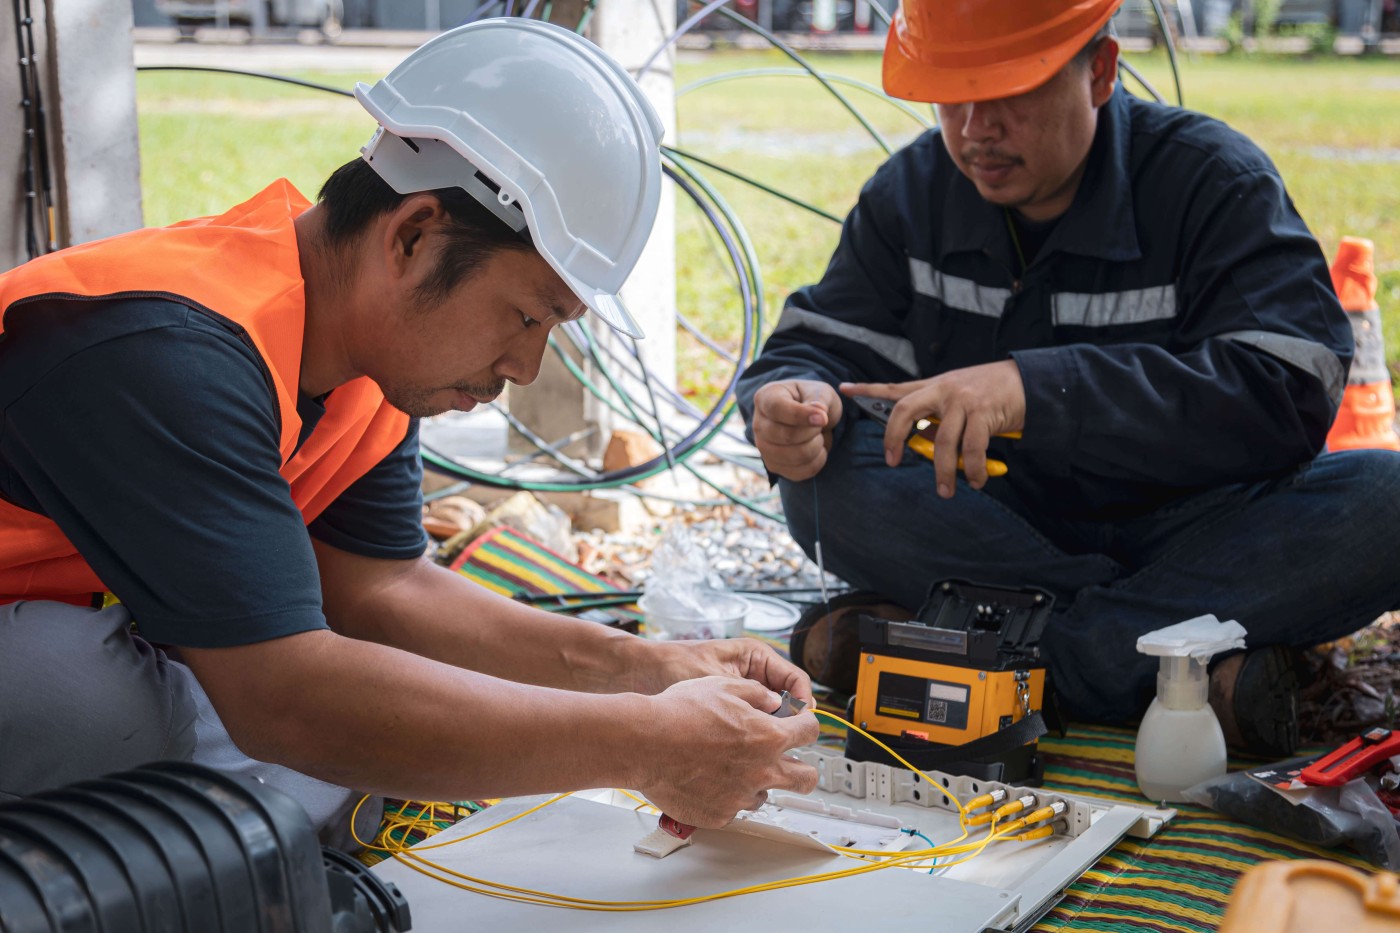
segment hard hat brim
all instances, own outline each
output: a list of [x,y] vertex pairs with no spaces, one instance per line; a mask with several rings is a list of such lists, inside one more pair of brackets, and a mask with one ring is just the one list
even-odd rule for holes
[[646,335],[625,307],[619,296],[603,293],[588,294],[579,283],[566,278],[565,280],[590,310],[617,332],[634,339],[643,339]]

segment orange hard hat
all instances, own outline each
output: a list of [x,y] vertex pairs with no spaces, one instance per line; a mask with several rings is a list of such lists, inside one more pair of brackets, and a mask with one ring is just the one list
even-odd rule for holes
[[1123,0],[902,0],[889,30],[883,61],[883,82],[886,92],[894,97],[923,102],[960,103],[996,99],[1024,93],[1044,84],[1070,60],[1112,16]]

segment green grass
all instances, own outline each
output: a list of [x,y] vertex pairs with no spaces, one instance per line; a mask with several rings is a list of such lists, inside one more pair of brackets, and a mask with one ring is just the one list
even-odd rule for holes
[[[310,198],[333,169],[356,155],[376,126],[355,100],[247,77],[194,73],[159,72],[138,74],[137,85],[144,215],[147,225],[162,225],[188,217],[220,212],[248,197],[277,177],[286,177]],[[355,80],[375,80],[370,76],[298,75],[338,87],[351,88]]]
[[[1186,104],[1224,120],[1254,139],[1278,164],[1295,202],[1330,257],[1341,235],[1362,235],[1375,240],[1389,362],[1395,372],[1400,368],[1400,59],[1247,58],[1230,56],[1183,61]],[[146,222],[154,225],[221,210],[283,175],[311,197],[328,172],[357,153],[374,126],[354,101],[246,78],[160,73],[140,75],[138,89]],[[702,87],[679,99],[677,144],[712,160],[735,168],[841,216],[885,155],[848,112],[810,77],[753,77]],[[738,214],[760,255],[768,326],[772,325],[788,292],[819,277],[837,240],[838,225],[710,171],[702,170]],[[678,200],[678,307],[709,334],[732,347],[738,346],[738,298],[716,237],[707,229],[697,208]],[[678,87],[735,70],[796,67],[780,53],[725,52],[686,57],[678,69]],[[907,113],[854,87],[838,86],[881,133],[900,145],[922,129]],[[727,377],[727,365],[682,335],[679,364],[687,391],[706,397]],[[879,57],[868,55],[811,55],[817,68],[879,86]],[[1166,95],[1172,96],[1167,59],[1161,55],[1130,58]],[[346,88],[370,75],[301,75]]]

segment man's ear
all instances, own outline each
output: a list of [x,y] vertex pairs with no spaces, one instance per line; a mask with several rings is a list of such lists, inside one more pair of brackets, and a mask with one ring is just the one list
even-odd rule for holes
[[1093,106],[1097,108],[1106,104],[1111,97],[1116,85],[1118,66],[1119,46],[1115,38],[1106,35],[1100,40],[1091,60],[1090,68],[1091,76],[1091,98]]
[[381,243],[386,267],[394,277],[407,277],[425,255],[426,235],[442,224],[447,217],[446,212],[438,198],[433,194],[424,192],[408,196],[383,219],[381,230]]

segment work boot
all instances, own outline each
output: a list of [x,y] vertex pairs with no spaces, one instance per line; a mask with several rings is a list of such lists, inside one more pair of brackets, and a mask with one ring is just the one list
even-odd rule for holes
[[861,651],[858,630],[858,616],[865,614],[886,620],[906,621],[914,619],[915,613],[873,592],[857,592],[845,594],[810,608],[801,616],[790,637],[790,659],[815,681],[839,693],[850,695],[856,693]]
[[1293,755],[1299,744],[1298,707],[1300,690],[1303,685],[1305,662],[1299,649],[1275,645],[1226,657],[1214,666],[1210,675],[1209,700],[1221,725],[1227,744],[1239,751],[1277,760]]

